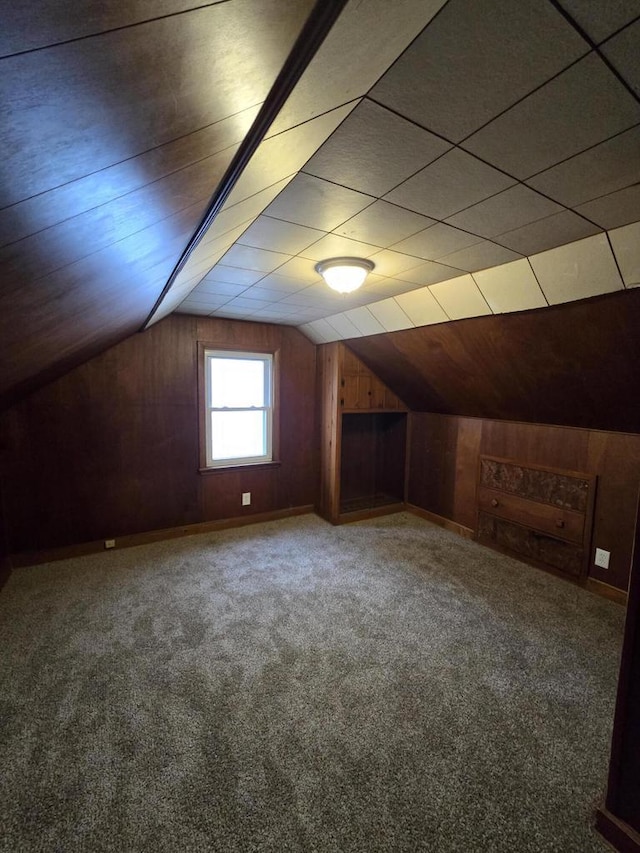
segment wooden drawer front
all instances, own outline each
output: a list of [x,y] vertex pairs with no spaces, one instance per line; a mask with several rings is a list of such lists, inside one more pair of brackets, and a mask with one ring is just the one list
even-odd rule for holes
[[579,544],[583,542],[585,517],[580,513],[529,500],[509,493],[481,487],[479,491],[478,500],[480,510],[526,526],[535,528],[539,531],[561,539]]
[[499,548],[555,568],[574,576],[580,576],[584,561],[584,553],[581,547],[555,539],[512,522],[480,512],[478,522],[478,537],[479,541],[495,545]]
[[589,499],[589,480],[543,469],[529,468],[512,463],[484,457],[481,461],[480,478],[480,485],[486,487],[508,492],[531,500],[543,502],[562,509],[567,509],[583,513],[587,510]]

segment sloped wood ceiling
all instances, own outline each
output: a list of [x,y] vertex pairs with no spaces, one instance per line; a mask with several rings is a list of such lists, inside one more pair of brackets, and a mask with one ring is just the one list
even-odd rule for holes
[[32,385],[60,372],[141,328],[205,210],[212,193],[252,123],[312,9],[314,0],[223,0],[219,2],[90,0],[81,4],[57,0],[39,0],[35,3],[4,5],[0,33],[0,97],[3,108],[0,147],[0,396],[5,402]]
[[477,318],[349,340],[348,346],[415,411],[431,412],[640,433],[640,288],[538,311]]

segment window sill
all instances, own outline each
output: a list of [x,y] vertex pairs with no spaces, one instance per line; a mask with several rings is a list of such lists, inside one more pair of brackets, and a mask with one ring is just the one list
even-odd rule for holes
[[233,471],[241,470],[243,471],[256,469],[261,469],[276,468],[281,466],[281,461],[271,461],[269,462],[263,462],[247,464],[240,464],[215,467],[202,467],[198,469],[198,474],[218,474]]

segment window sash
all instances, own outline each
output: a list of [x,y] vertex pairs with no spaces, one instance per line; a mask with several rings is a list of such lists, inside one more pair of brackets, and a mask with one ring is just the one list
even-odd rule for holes
[[[273,356],[269,353],[257,353],[230,351],[220,351],[206,349],[204,353],[205,359],[205,416],[206,466],[210,468],[249,465],[272,461],[273,455]],[[252,360],[262,362],[264,385],[264,406],[235,407],[215,406],[211,405],[211,367],[214,359],[235,361]],[[222,413],[243,412],[264,412],[262,440],[265,450],[264,454],[227,457],[214,456],[212,416],[216,412]]]

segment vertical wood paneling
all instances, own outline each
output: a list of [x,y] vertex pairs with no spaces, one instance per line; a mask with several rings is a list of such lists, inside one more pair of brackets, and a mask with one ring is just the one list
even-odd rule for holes
[[475,498],[477,459],[479,453],[482,422],[474,419],[454,418],[414,412],[410,453],[411,461],[409,478],[408,499],[410,503],[471,528],[475,527]]
[[481,454],[517,460],[523,463],[579,471],[585,470],[589,434],[588,430],[570,429],[545,425],[516,423],[505,421],[487,421],[482,422],[482,431]]
[[[297,330],[287,327],[173,316],[95,358],[25,399],[0,416],[0,464],[8,494],[7,527],[11,552],[49,548],[198,522],[312,504],[316,498],[315,450],[313,446],[315,349]],[[199,475],[197,376],[197,338],[245,350],[257,345],[280,351],[280,467]],[[252,491],[252,506],[242,509],[239,494]]]
[[634,528],[640,483],[640,436],[611,433],[591,432],[588,438],[588,445],[586,470],[595,471],[599,476],[597,489],[592,540],[593,545],[611,551],[609,570],[602,570],[592,562],[590,576],[623,589],[627,588],[632,552],[633,538],[631,534]]
[[378,439],[375,415],[362,413],[355,415],[346,414],[342,416],[340,497],[342,503],[376,494],[376,478]]
[[480,420],[468,418],[459,418],[458,423],[458,431],[455,458],[454,516],[458,519],[459,523],[467,527],[474,528],[476,520],[476,482],[477,464],[483,432],[483,425]]
[[[640,849],[640,763],[638,759],[640,752],[640,513],[638,511],[633,564],[632,568],[614,722],[606,804],[606,810],[601,810],[597,820],[598,827],[603,833],[619,850],[632,851]],[[612,826],[611,816],[616,822]],[[622,826],[616,821],[623,821]]]
[[413,413],[412,422],[410,455],[411,459],[408,488],[408,502],[436,514],[450,519],[457,520],[454,504],[455,482],[455,449],[457,441],[457,420],[424,413]]
[[401,502],[404,498],[404,485],[406,438],[406,414],[369,413],[345,414],[342,418],[340,499],[343,504],[359,499],[368,499],[386,497],[393,502]]
[[340,367],[338,363],[342,350],[338,343],[324,344],[318,348],[319,367],[317,372],[320,403],[319,413],[321,438],[320,449],[320,492],[319,511],[327,520],[336,520],[339,513],[339,495],[341,447],[342,416],[340,404]]
[[[635,521],[635,510],[640,484],[640,435],[466,418],[433,414],[414,413],[410,451],[411,459],[408,500],[419,507],[468,527],[476,528],[476,484],[479,453],[517,460],[524,463],[593,473],[598,477],[590,554],[589,576],[622,590],[627,588]],[[595,546],[611,551],[610,566],[607,571],[596,567],[593,560]]]
[[9,551],[6,533],[5,516],[5,509],[4,505],[2,480],[0,478],[0,589],[6,582],[11,572],[11,568],[9,558]]
[[399,502],[404,501],[405,481],[405,465],[407,441],[407,417],[406,413],[390,414],[380,413],[374,416],[377,420],[376,464],[376,491],[389,496]]

